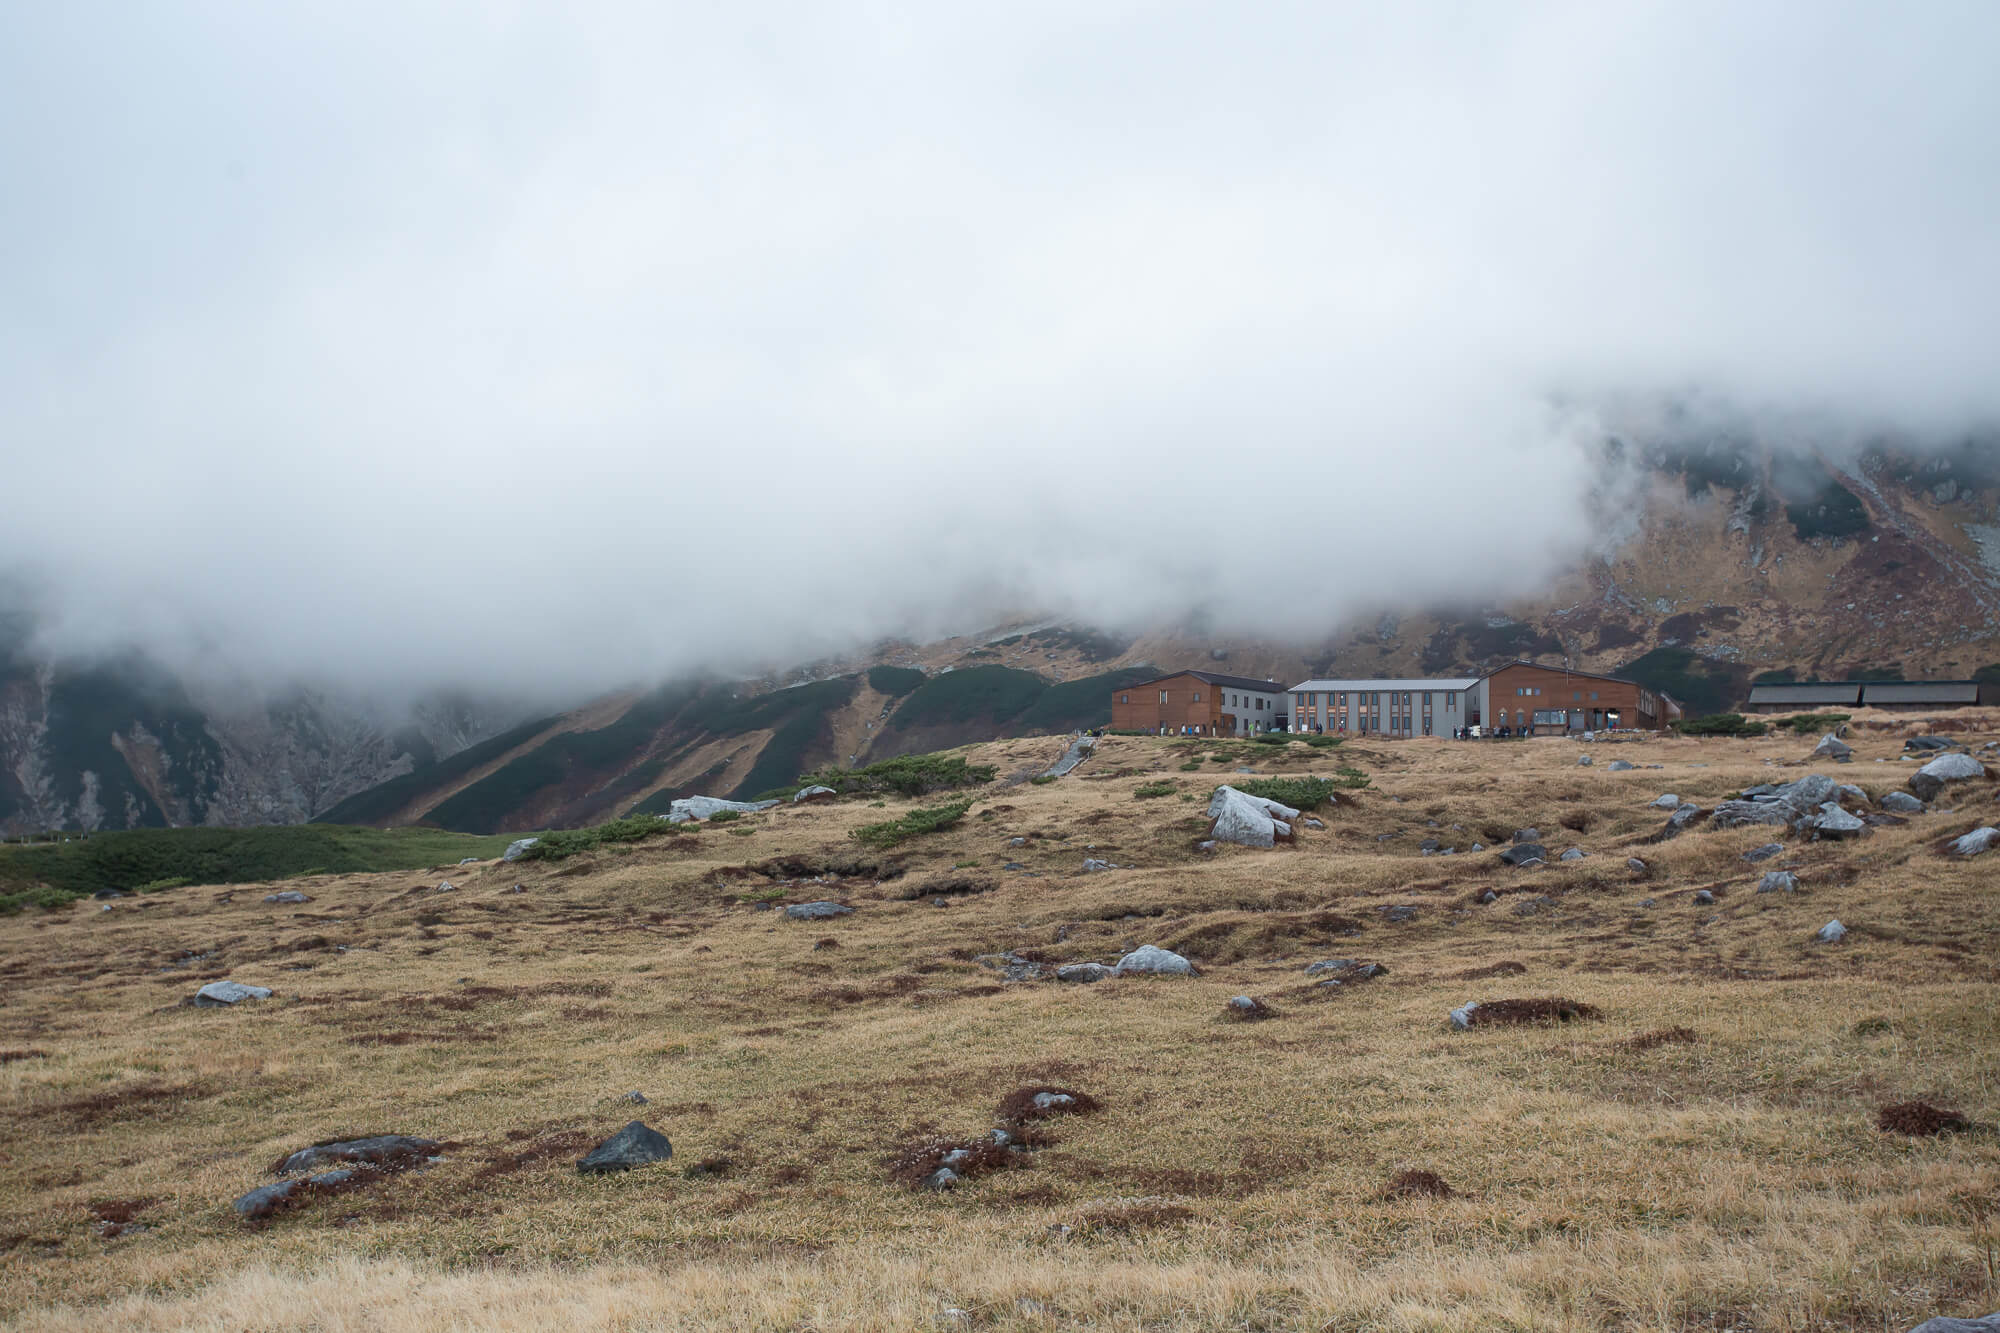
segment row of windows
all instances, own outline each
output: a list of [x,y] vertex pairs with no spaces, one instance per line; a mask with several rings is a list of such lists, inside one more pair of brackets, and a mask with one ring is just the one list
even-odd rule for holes
[[[1229,696],[1232,706],[1249,706],[1246,701],[1247,696]],[[1267,701],[1261,698],[1254,698],[1254,711],[1265,711]],[[1162,689],[1159,693],[1159,703],[1167,705],[1170,701],[1170,691]],[[1123,693],[1118,701],[1122,704],[1131,704],[1131,694]],[[1191,693],[1191,702],[1202,703],[1202,695],[1199,691]]]

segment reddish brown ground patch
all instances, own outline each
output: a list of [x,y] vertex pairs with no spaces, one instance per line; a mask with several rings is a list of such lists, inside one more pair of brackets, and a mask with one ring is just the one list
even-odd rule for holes
[[1970,1127],[1970,1121],[1958,1112],[1939,1108],[1922,1101],[1913,1100],[1883,1107],[1877,1115],[1877,1128],[1883,1132],[1917,1136],[1932,1136],[1951,1131],[1960,1131]]
[[66,1122],[77,1127],[88,1127],[102,1122],[133,1118],[170,1109],[163,1104],[192,1099],[207,1095],[207,1088],[194,1083],[165,1083],[154,1081],[129,1086],[59,1103],[34,1113],[35,1119],[46,1127],[52,1123]]
[[1228,1021],[1241,1022],[1255,1022],[1279,1016],[1279,1011],[1272,1008],[1256,997],[1249,997],[1251,1002],[1248,1007],[1236,1005],[1233,1001],[1225,1004],[1223,1017]]
[[837,938],[825,937],[814,942],[812,947],[814,951],[819,951],[833,949],[838,949],[843,946]]
[[1447,978],[1453,980],[1477,980],[1503,976],[1523,975],[1527,970],[1525,965],[1517,961],[1505,960],[1491,965],[1470,969],[1454,974]]
[[1692,1029],[1679,1025],[1645,1032],[1628,1039],[1624,1044],[1631,1050],[1647,1050],[1670,1044],[1693,1044],[1699,1040],[1699,1035]]
[[1472,1026],[1520,1025],[1551,1022],[1566,1022],[1600,1017],[1600,1012],[1595,1006],[1563,997],[1541,997],[1480,1002],[1470,1015]]
[[[1076,1089],[1051,1085],[1032,1085],[1016,1089],[1002,1099],[996,1111],[996,1118],[1002,1125],[1014,1125],[1058,1115],[1094,1113],[1102,1108],[1095,1098]],[[1042,1094],[1069,1098],[1069,1102],[1037,1106],[1036,1098]]]
[[[571,1160],[581,1157],[596,1145],[594,1136],[582,1130],[568,1130],[544,1134],[515,1151],[497,1150],[490,1154],[487,1162],[474,1173],[474,1181],[487,1181],[514,1174],[544,1162],[558,1159]],[[523,1131],[510,1131],[509,1138]]]
[[1398,1172],[1389,1182],[1382,1193],[1385,1199],[1421,1197],[1450,1198],[1456,1193],[1443,1178],[1432,1171],[1421,1169],[1411,1169]]
[[919,1189],[941,1168],[948,1166],[963,1181],[1001,1169],[1024,1164],[1025,1158],[988,1138],[961,1141],[934,1134],[924,1134],[906,1141],[888,1158],[886,1164],[890,1178],[906,1188]]
[[132,1227],[138,1214],[157,1203],[157,1198],[145,1197],[130,1199],[98,1201],[89,1205],[89,1211],[94,1220],[94,1229],[101,1238],[110,1239],[123,1234]]
[[12,1050],[0,1050],[0,1066],[32,1059],[44,1059],[49,1058],[49,1052],[38,1049],[16,1049]]
[[1128,1232],[1170,1226],[1191,1220],[1195,1215],[1191,1208],[1168,1199],[1141,1198],[1128,1200],[1115,1200],[1089,1209],[1079,1217],[1078,1230],[1101,1232]]

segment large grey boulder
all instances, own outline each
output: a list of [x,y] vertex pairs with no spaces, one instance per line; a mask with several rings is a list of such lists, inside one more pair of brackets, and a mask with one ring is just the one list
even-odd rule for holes
[[1933,753],[1951,750],[1958,744],[1952,737],[1940,735],[1924,735],[1910,738],[1906,740],[1903,747],[1905,751],[1917,753]]
[[797,804],[831,799],[839,795],[833,788],[822,785],[811,785],[801,789],[792,796],[791,803]]
[[1953,854],[1963,857],[1978,856],[2000,845],[2000,830],[1990,826],[1976,829],[1953,841],[1950,849]]
[[1724,828],[1751,825],[1789,825],[1813,817],[1822,805],[1836,798],[1840,787],[1831,777],[1815,774],[1787,784],[1762,786],[1746,789],[1738,799],[1723,802],[1717,807],[1713,819],[1716,827]]
[[1893,791],[1884,795],[1878,803],[1883,810],[1901,813],[1922,813],[1926,808],[1923,802],[1909,792]]
[[774,808],[779,802],[772,800],[753,802],[740,802],[705,796],[695,796],[671,801],[666,819],[673,823],[695,822],[709,819],[715,814],[724,812],[745,813],[756,813]]
[[1909,1333],[2000,1333],[2000,1310],[1982,1318],[1965,1319],[1942,1316],[1932,1318],[1912,1329]]
[[1846,762],[1850,760],[1853,752],[1851,747],[1842,741],[1834,733],[1828,733],[1820,741],[1812,753],[1815,758],[1829,758],[1839,762]]
[[1678,808],[1681,804],[1681,800],[1676,794],[1668,793],[1660,796],[1650,803],[1650,807],[1672,811]]
[[1119,975],[1148,974],[1191,976],[1197,974],[1193,964],[1182,955],[1148,944],[1121,957],[1115,970]]
[[503,862],[513,862],[517,861],[532,847],[538,844],[540,840],[538,837],[528,837],[512,841],[505,850],[502,857]]
[[1916,796],[1926,801],[1932,800],[1950,783],[1986,777],[1986,770],[1978,760],[1967,754],[1947,753],[1929,761],[1910,777],[1907,785]]
[[286,1175],[309,1171],[328,1165],[369,1166],[392,1170],[404,1169],[429,1159],[443,1146],[439,1141],[403,1135],[383,1135],[319,1144],[293,1152],[275,1167],[276,1174]]
[[246,1000],[261,1000],[270,998],[274,992],[269,988],[249,985],[228,980],[222,980],[209,983],[201,987],[189,1002],[196,1007],[223,1007],[232,1006]]
[[787,917],[798,920],[825,920],[852,913],[854,909],[835,902],[827,901],[818,901],[809,903],[788,905],[784,910]]
[[1618,759],[1610,762],[1607,766],[1608,771],[1619,772],[1633,770],[1636,766],[1630,762],[1622,759]]
[[1207,815],[1213,821],[1209,838],[1260,848],[1272,848],[1280,840],[1290,841],[1292,834],[1291,821],[1298,819],[1300,811],[1272,800],[1251,795],[1227,785],[1216,788],[1207,809]]
[[670,1159],[673,1147],[666,1136],[635,1120],[601,1143],[577,1163],[579,1173],[600,1173],[619,1172]]

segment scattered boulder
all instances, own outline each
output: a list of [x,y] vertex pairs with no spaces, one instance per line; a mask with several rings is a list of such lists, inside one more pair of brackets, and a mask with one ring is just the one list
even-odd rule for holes
[[1909,1333],[2000,1333],[2000,1311],[1981,1318],[1967,1319],[1941,1316],[1932,1318],[1912,1329]]
[[1798,887],[1796,876],[1790,871],[1773,871],[1764,875],[1758,886],[1757,892],[1762,893],[1783,892],[1787,893],[1796,892]]
[[1193,964],[1183,956],[1156,946],[1146,945],[1127,954],[1119,960],[1115,970],[1119,975],[1148,974],[1191,976],[1198,974]]
[[1207,815],[1212,821],[1209,838],[1253,847],[1271,848],[1279,841],[1290,841],[1292,837],[1291,821],[1298,819],[1300,811],[1278,802],[1250,795],[1228,785],[1217,788],[1207,808]]
[[1005,953],[979,955],[973,961],[980,966],[999,973],[1003,981],[1014,982],[1039,980],[1043,975],[1043,967],[1039,962],[1010,951]]
[[2000,845],[2000,830],[1989,826],[1976,829],[1951,842],[1950,850],[1952,854],[1963,857],[1978,856]]
[[673,1148],[667,1136],[635,1120],[601,1143],[577,1163],[578,1172],[587,1174],[619,1172],[670,1159]]
[[1082,864],[1082,873],[1098,873],[1120,868],[1108,860],[1093,858],[1086,858]]
[[930,1191],[947,1191],[955,1188],[961,1179],[959,1175],[949,1167],[941,1166],[923,1180],[921,1188]]
[[1059,982],[1085,984],[1093,983],[1113,977],[1117,974],[1115,969],[1096,962],[1086,962],[1063,965],[1057,968],[1056,977]]
[[280,1160],[273,1168],[274,1174],[290,1175],[332,1165],[365,1166],[386,1170],[403,1170],[428,1160],[446,1145],[438,1141],[403,1135],[382,1135],[357,1139],[328,1141],[299,1150]]
[[779,803],[774,800],[751,802],[741,802],[706,796],[694,796],[671,801],[666,819],[673,823],[695,822],[709,819],[715,814],[727,811],[742,814],[761,812],[775,807]]
[[1817,836],[1822,839],[1836,840],[1857,836],[1866,830],[1867,826],[1864,820],[1846,811],[1835,802],[1829,802],[1822,806],[1822,813],[1809,821]]
[[1783,844],[1773,842],[1762,845],[1743,854],[1741,859],[1745,862],[1755,864],[1783,854],[1785,849]]
[[1545,847],[1538,843],[1528,842],[1510,846],[1499,854],[1500,860],[1506,864],[1518,867],[1545,865],[1548,854]]
[[854,909],[835,902],[822,900],[808,903],[788,905],[784,910],[788,918],[800,920],[825,920],[852,913]]
[[1925,764],[1907,780],[1909,788],[1920,800],[1931,801],[1950,783],[1986,777],[1986,770],[1978,760],[1967,754],[1946,753]]
[[1592,766],[1594,760],[1592,755],[1588,754],[1584,754],[1579,756],[1576,762],[1578,766]]
[[1842,741],[1833,733],[1828,733],[1820,741],[1812,753],[1814,758],[1830,758],[1837,762],[1850,762],[1853,751],[1851,747]]
[[1925,735],[1910,738],[1905,741],[1903,748],[1906,752],[1923,753],[1934,753],[1948,751],[1956,747],[1958,743],[1952,737],[1941,735]]
[[621,1100],[629,1104],[641,1105],[649,1103],[650,1099],[642,1092],[634,1090],[624,1095]]
[[1842,784],[1837,788],[1838,794],[1838,799],[1842,801],[1851,801],[1858,804],[1865,805],[1869,803],[1869,798],[1865,790],[1854,784]]
[[1655,841],[1666,841],[1677,836],[1710,817],[1702,807],[1689,803],[1682,803],[1675,808],[1661,831],[1655,835]]
[[1723,802],[1716,809],[1713,818],[1715,826],[1725,828],[1756,824],[1784,825],[1808,818],[1825,803],[1835,798],[1839,786],[1829,777],[1815,774],[1787,784],[1757,786],[1745,790],[1738,799]]
[[460,860],[457,864],[461,866],[472,864],[477,864],[481,858],[475,857],[467,857]]
[[353,1187],[375,1177],[377,1173],[363,1169],[342,1168],[311,1176],[284,1180],[248,1191],[233,1202],[233,1210],[246,1221],[263,1221],[284,1208],[297,1203],[314,1194],[332,1193]]
[[1579,861],[1586,858],[1587,854],[1579,848],[1571,847],[1560,854],[1558,860],[1565,862]]
[[189,1001],[194,1007],[229,1007],[246,1000],[261,1000],[270,998],[273,993],[272,989],[226,980],[209,983],[201,987]]
[[1514,845],[1532,844],[1539,843],[1540,839],[1539,831],[1533,828],[1517,829],[1512,836],[1511,841]]
[[1714,894],[1709,889],[1699,889],[1692,896],[1692,902],[1701,905],[1713,905],[1716,901]]
[[502,856],[502,861],[510,863],[517,861],[532,847],[538,844],[540,840],[538,837],[528,837],[515,840],[508,845]]
[[1878,803],[1883,810],[1907,814],[1922,813],[1926,808],[1923,802],[1913,795],[1900,791],[1892,791],[1884,795]]
[[1816,938],[1823,943],[1837,943],[1843,940],[1848,935],[1848,930],[1837,918],[1830,921],[1816,933]]
[[1451,1010],[1450,1017],[1453,1026],[1461,1030],[1468,1030],[1472,1027],[1474,1015],[1479,1007],[1478,1002],[1469,1002],[1464,1006]]
[[1668,793],[1658,797],[1653,801],[1649,803],[1651,807],[1668,810],[1676,810],[1681,804],[1681,800],[1676,794]]
[[443,893],[456,891],[456,887],[450,881],[441,881],[434,890],[434,892]]
[[834,799],[838,794],[834,789],[823,785],[812,785],[803,788],[794,794],[791,800],[792,804],[810,803]]
[[1619,772],[1633,770],[1636,766],[1628,761],[1621,759],[1617,759],[1610,762],[1607,766],[1608,771]]
[[294,890],[275,893],[265,896],[263,901],[268,904],[302,904],[309,903],[314,900],[308,895],[302,892]]
[[1650,868],[1647,862],[1637,857],[1629,857],[1626,863],[1628,869],[1638,873],[1647,873]]

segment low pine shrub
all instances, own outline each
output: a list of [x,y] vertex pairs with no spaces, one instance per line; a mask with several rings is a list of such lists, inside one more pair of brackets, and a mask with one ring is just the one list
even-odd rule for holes
[[970,798],[940,806],[913,810],[898,819],[862,826],[851,831],[851,837],[867,846],[879,850],[892,848],[913,837],[942,830],[960,822],[973,804]]
[[1164,797],[1174,794],[1178,789],[1175,783],[1168,779],[1139,785],[1134,792],[1135,798],[1142,799]]
[[1680,734],[1692,736],[1716,736],[1759,737],[1767,734],[1770,728],[1766,722],[1748,720],[1739,713],[1724,713],[1683,720],[1672,724],[1674,730]]

